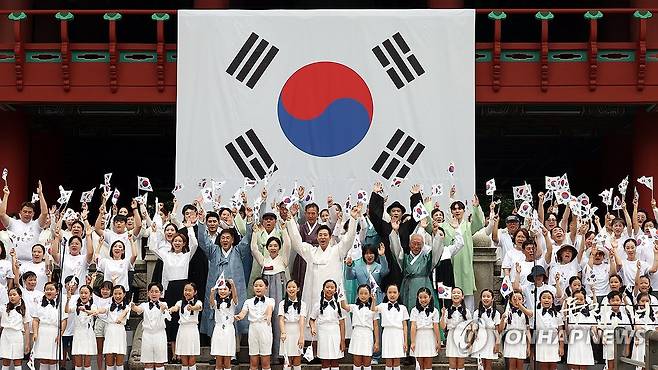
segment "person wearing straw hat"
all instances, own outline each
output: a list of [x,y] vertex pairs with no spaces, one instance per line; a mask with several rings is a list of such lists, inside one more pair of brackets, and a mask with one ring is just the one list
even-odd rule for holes
[[550,238],[546,238],[546,245],[547,249],[545,255],[544,254],[545,261],[549,268],[549,285],[555,285],[556,281],[556,274],[559,273],[559,276],[566,277],[578,275],[581,269],[576,257],[578,253],[575,247],[569,244],[565,244],[561,245],[554,257],[553,252],[553,244]]

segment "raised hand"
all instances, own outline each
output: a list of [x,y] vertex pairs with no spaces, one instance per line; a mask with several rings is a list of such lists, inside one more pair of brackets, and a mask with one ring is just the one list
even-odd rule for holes
[[473,207],[478,207],[480,203],[479,200],[478,196],[475,193],[473,196],[472,203]]
[[375,183],[373,187],[373,192],[376,193],[381,193],[383,191],[383,187],[382,183],[378,181],[378,182]]
[[352,218],[357,219],[358,219],[361,213],[361,208],[362,210],[361,204],[359,204],[351,209],[350,214]]
[[400,220],[398,219],[394,220],[391,220],[391,223],[390,223],[393,230],[396,230],[394,231],[398,232],[400,225]]
[[421,185],[419,184],[415,184],[411,187],[410,191],[412,194],[416,194],[420,193],[421,187]]
[[378,247],[378,252],[379,256],[384,256],[385,254],[385,246],[383,242],[380,242],[379,246]]

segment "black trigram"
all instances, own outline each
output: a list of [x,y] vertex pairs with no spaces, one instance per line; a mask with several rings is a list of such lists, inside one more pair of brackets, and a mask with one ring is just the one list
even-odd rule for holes
[[[264,178],[268,169],[270,169],[274,162],[260,140],[251,128],[246,133],[238,137],[233,141],[225,145],[225,148],[244,177],[254,180],[260,180]],[[278,167],[274,166],[274,172]]]
[[[272,45],[268,50],[269,42],[261,38],[253,50],[252,49],[260,37],[260,36],[252,32],[232,61],[226,71],[229,75],[233,76],[237,70],[239,72],[234,76],[238,81],[243,82],[247,76],[252,73],[247,81],[246,86],[253,89],[253,88],[274,58],[279,50],[276,46]],[[265,53],[266,48],[267,52]]]
[[425,148],[423,144],[417,141],[412,137],[406,134],[401,129],[397,129],[380,155],[372,166],[372,170],[379,174],[387,180],[393,177],[405,178]]
[[[399,32],[393,35],[392,39],[398,47],[396,48],[390,38],[384,41],[381,45],[375,46],[372,50],[376,57],[384,68],[386,72],[397,88],[399,89],[412,81],[418,76],[424,75],[425,71],[417,59],[414,55],[406,42]],[[415,77],[407,64],[407,61],[415,73]],[[407,83],[402,80],[399,73],[401,73]],[[386,50],[385,54],[381,46]],[[391,59],[394,64],[391,64]]]

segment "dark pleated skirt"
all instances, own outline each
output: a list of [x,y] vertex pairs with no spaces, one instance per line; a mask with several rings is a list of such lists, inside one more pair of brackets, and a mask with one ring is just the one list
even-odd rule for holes
[[[184,287],[187,283],[187,280],[175,280],[169,282],[168,287],[165,294],[165,300],[168,306],[171,307],[176,304],[177,301],[182,300]],[[179,324],[179,313],[173,313],[171,320],[166,323],[166,329],[167,339],[170,343],[176,340]]]

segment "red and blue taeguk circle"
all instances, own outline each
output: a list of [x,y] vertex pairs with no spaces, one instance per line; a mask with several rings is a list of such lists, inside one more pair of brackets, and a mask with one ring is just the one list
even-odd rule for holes
[[281,128],[289,141],[297,148],[310,155],[321,157],[331,157],[340,155],[350,150],[360,143],[370,128],[373,112],[373,103],[370,91],[364,80],[354,70],[340,63],[324,61],[305,65],[290,76],[282,88],[278,102],[278,117]]

